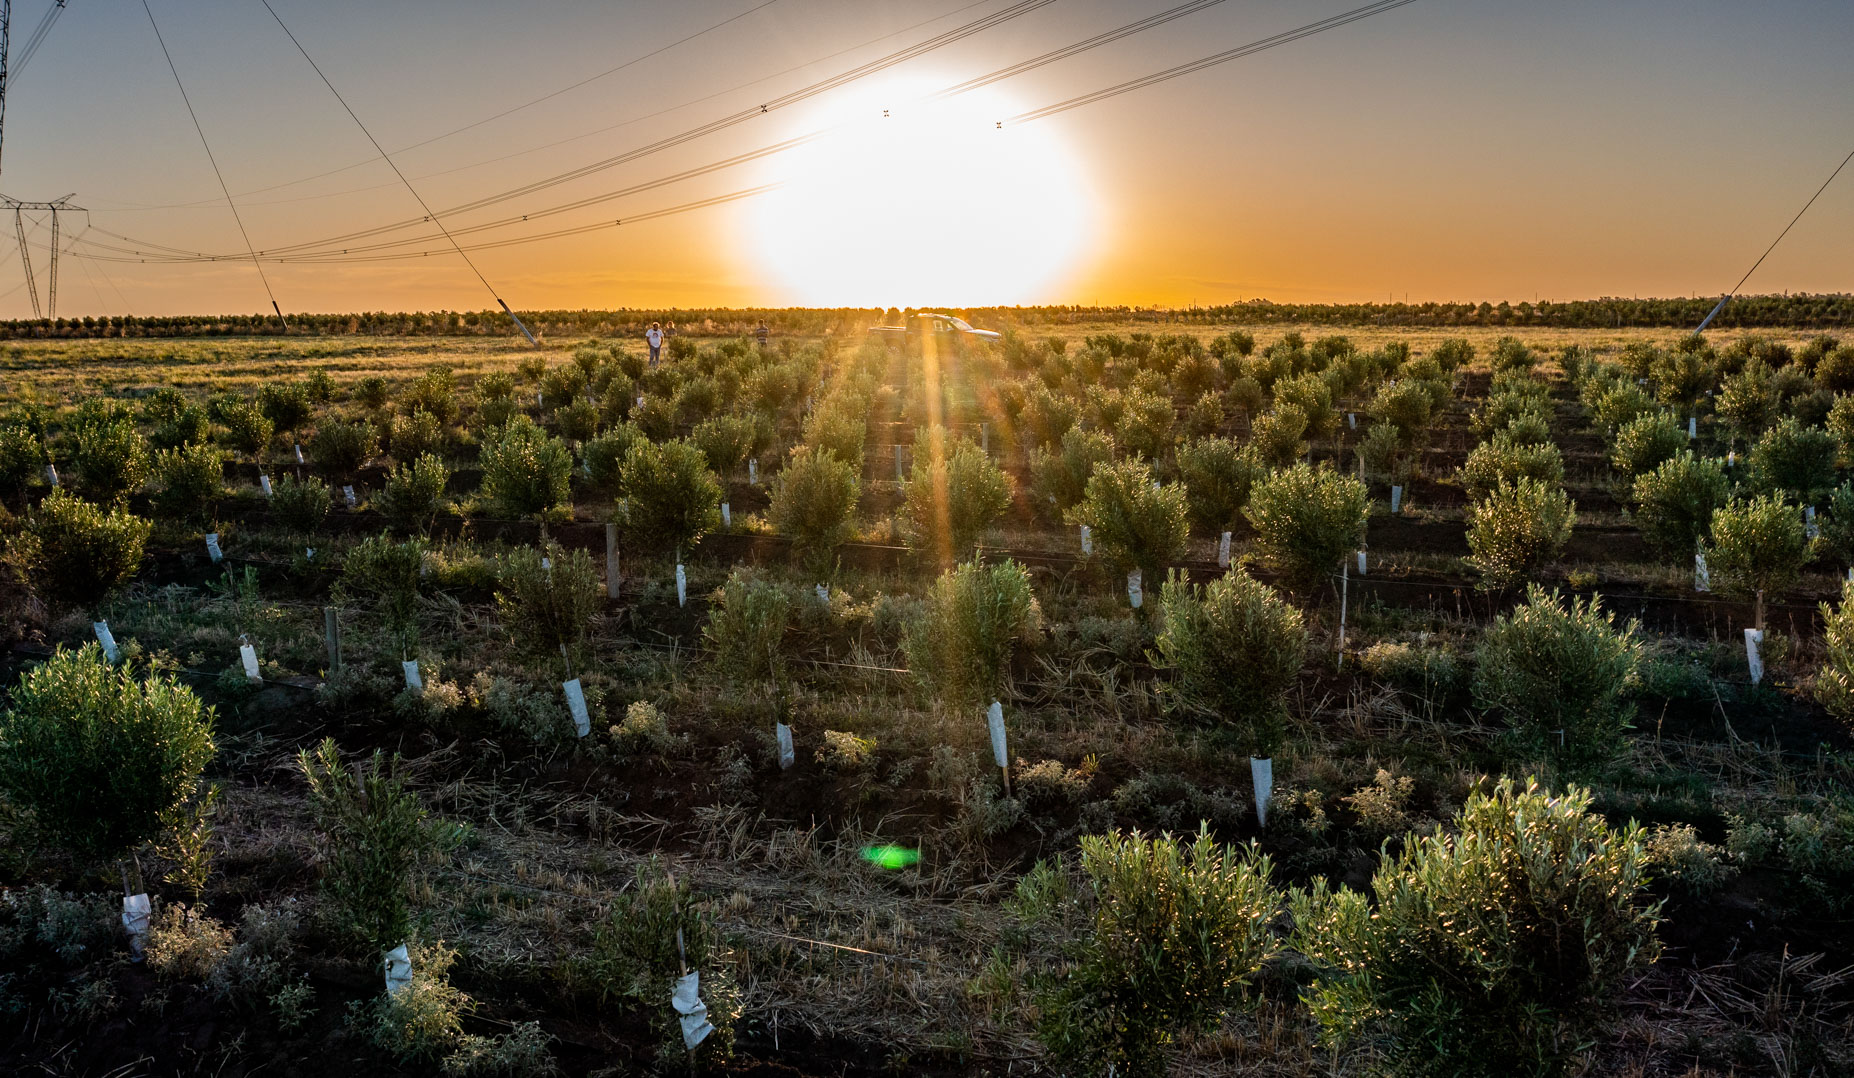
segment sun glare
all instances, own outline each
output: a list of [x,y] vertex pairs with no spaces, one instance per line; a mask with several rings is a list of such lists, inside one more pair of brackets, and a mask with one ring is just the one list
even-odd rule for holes
[[747,204],[756,270],[786,303],[816,306],[990,305],[1029,302],[1054,296],[1091,243],[1095,217],[1077,159],[1046,125],[997,128],[996,120],[1017,111],[997,95],[979,91],[944,101],[920,103],[921,87],[893,87],[846,103],[829,135],[771,160],[770,177],[784,186]]

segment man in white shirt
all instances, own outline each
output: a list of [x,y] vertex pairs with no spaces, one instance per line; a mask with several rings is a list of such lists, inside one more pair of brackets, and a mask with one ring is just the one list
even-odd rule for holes
[[658,365],[664,337],[660,325],[653,322],[645,335],[649,350],[649,364],[653,367]]

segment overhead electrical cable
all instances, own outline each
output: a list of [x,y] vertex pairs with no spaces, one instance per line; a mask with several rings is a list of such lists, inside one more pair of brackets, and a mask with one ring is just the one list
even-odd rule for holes
[[423,198],[380,144],[276,12],[268,0],[262,0],[266,9],[348,114],[391,168],[426,213],[426,218],[442,232],[455,250],[532,345],[539,347],[539,342],[501,296],[428,206]]
[[[797,65],[624,120],[560,139],[451,167],[413,176],[414,180],[431,179],[543,151],[613,131],[665,115],[795,73],[922,27],[987,3],[992,0],[973,0],[968,3],[921,21],[812,59]],[[316,194],[269,200],[252,200],[249,196],[278,190],[360,168],[375,162],[377,158],[371,158],[312,175],[239,193],[247,206],[278,205],[364,193],[398,185],[396,181]],[[107,212],[144,212],[172,209],[199,208],[218,204],[216,199],[168,203],[139,203],[109,207]],[[398,154],[425,143],[421,142],[391,152]]]
[[272,253],[332,246],[421,225],[436,216],[450,217],[542,191],[668,150],[802,102],[962,40],[1049,5],[1057,0],[1021,0],[1010,6],[891,53],[742,110],[655,141],[571,170],[433,212],[428,208],[425,215],[318,240],[267,249]]
[[[465,245],[462,250],[474,251],[514,246],[603,230],[679,214],[754,197],[781,188],[783,183],[776,182],[738,190],[682,204],[548,232]],[[307,264],[350,263],[420,259],[449,253],[450,247],[430,250],[367,254],[313,254],[276,257],[270,260],[280,263]],[[165,257],[155,254],[86,241],[85,246],[104,253],[79,252],[77,257],[85,261],[145,264],[156,263],[199,262],[203,259]],[[104,231],[93,226],[90,231]]]
[[15,57],[11,58],[8,68],[7,76],[10,84],[16,82],[23,73],[27,65],[41,46],[60,16],[66,8],[67,0],[55,0]]
[[288,324],[282,313],[238,209],[191,103],[177,69],[163,39],[148,0],[142,0],[142,5],[175,81],[194,126],[250,255],[250,260],[257,271],[278,318],[287,328]]
[[929,96],[926,100],[941,100],[993,84],[1123,39],[1221,4],[1225,0],[1192,0],[1192,1],[1092,37],[949,87]]
[[1695,330],[1695,334],[1703,332],[1725,306],[1738,292],[1769,255],[1813,205],[1820,196],[1854,158],[1854,149],[1848,154],[1732,288],[1720,300]]
[[1296,41],[1415,2],[1415,0],[1382,0],[1348,12],[1146,76],[1012,116],[998,122],[999,127],[1030,122],[1146,88]]

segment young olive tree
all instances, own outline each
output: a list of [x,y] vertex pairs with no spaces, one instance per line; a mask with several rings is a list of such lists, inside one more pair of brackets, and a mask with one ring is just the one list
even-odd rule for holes
[[1576,516],[1575,505],[1560,486],[1540,480],[1523,478],[1516,481],[1502,481],[1493,491],[1468,506],[1467,542],[1470,550],[1469,563],[1482,574],[1481,588],[1500,592],[1532,577],[1536,571],[1556,557],[1570,537]]
[[1833,436],[1823,429],[1806,427],[1793,417],[1786,417],[1764,433],[1748,454],[1747,471],[1751,482],[1758,490],[1781,495],[1803,505],[1817,504],[1835,486],[1838,446]]
[[1174,571],[1162,591],[1162,628],[1157,638],[1159,666],[1172,672],[1166,689],[1177,712],[1208,718],[1237,733],[1250,757],[1271,758],[1286,728],[1286,696],[1298,678],[1309,640],[1300,612],[1269,588],[1236,568],[1206,587],[1195,586]]
[[129,419],[99,414],[80,417],[75,427],[72,458],[77,486],[90,498],[105,504],[119,504],[142,487],[148,476],[150,457],[147,442]]
[[1363,542],[1370,504],[1366,487],[1354,478],[1343,476],[1324,466],[1317,468],[1301,463],[1276,471],[1256,481],[1244,513],[1256,533],[1255,550],[1264,565],[1281,574],[1290,585],[1304,594],[1314,588],[1340,564],[1340,559]]
[[348,552],[341,577],[334,588],[335,599],[342,605],[357,605],[371,609],[381,617],[403,660],[415,656],[419,640],[419,602],[427,545],[421,540],[394,541],[383,534],[363,540]]
[[1854,580],[1843,583],[1840,604],[1834,607],[1825,602],[1820,605],[1824,628],[1823,644],[1825,656],[1815,682],[1815,697],[1830,713],[1845,724],[1854,725]]
[[[1115,833],[1081,838],[1081,868],[1087,884],[1078,901],[1051,901],[1062,888],[1021,886],[1014,906],[1030,930],[1053,935],[1065,944],[1066,960],[1058,971],[1036,978],[1037,1034],[1058,1064],[1075,1073],[1091,1073],[1104,1065],[1129,1078],[1158,1078],[1166,1073],[1166,1047],[1181,1031],[1216,1029],[1231,1012],[1250,1003],[1252,979],[1280,947],[1269,926],[1279,910],[1280,897],[1271,884],[1272,861],[1254,848],[1221,845],[1202,827],[1191,841]],[[1051,879],[1057,871],[1041,864],[1025,881]]]
[[720,524],[721,487],[701,451],[686,441],[660,443],[637,441],[627,453],[619,477],[624,496],[615,519],[629,540],[648,550],[673,552],[680,563],[684,554]]
[[301,749],[297,764],[308,785],[313,819],[324,835],[322,889],[333,907],[338,924],[353,938],[379,952],[405,942],[409,933],[411,875],[423,855],[441,845],[434,828],[418,798],[396,773],[398,758],[387,761],[377,749],[368,763],[343,766],[335,741],[326,739],[313,749]]
[[1087,484],[1084,500],[1067,514],[1069,524],[1088,526],[1095,542],[1116,568],[1140,572],[1142,578],[1159,579],[1166,564],[1183,553],[1189,534],[1188,499],[1181,485],[1159,486],[1150,466],[1139,460],[1097,465]]
[[1185,443],[1177,451],[1178,469],[1185,486],[1192,522],[1212,535],[1231,528],[1246,504],[1255,480],[1266,473],[1265,467],[1234,440],[1211,437]]
[[402,532],[428,535],[437,517],[450,504],[446,494],[450,473],[436,455],[427,452],[410,463],[402,464],[388,474],[380,492],[371,499],[371,506]]
[[1687,452],[1661,463],[1652,471],[1637,476],[1632,489],[1636,519],[1644,540],[1663,558],[1677,565],[1691,558],[1699,542],[1710,533],[1714,513],[1726,504],[1729,488],[1724,469],[1717,459],[1701,458]]
[[1009,694],[1009,669],[1017,645],[1037,641],[1041,632],[1041,615],[1027,571],[1009,560],[989,566],[970,561],[941,574],[928,595],[923,616],[909,627],[903,642],[910,668],[919,680],[948,707],[977,706]]
[[159,451],[155,454],[152,469],[155,488],[152,501],[157,512],[168,519],[199,522],[210,518],[215,502],[224,494],[223,456],[220,450],[208,444],[198,443]]
[[497,611],[520,644],[534,655],[563,656],[575,669],[582,661],[587,627],[603,602],[604,588],[587,550],[566,550],[550,539],[539,548],[517,548],[499,561],[496,594]]
[[485,435],[480,455],[483,471],[482,492],[498,510],[515,517],[551,518],[571,513],[570,485],[573,460],[571,452],[561,440],[549,436],[527,416],[517,416],[498,430]]
[[1688,441],[1684,431],[1669,413],[1662,412],[1638,417],[1625,424],[1617,431],[1611,447],[1610,462],[1615,471],[1630,480],[1652,470],[1686,450]]
[[1087,483],[1098,465],[1112,461],[1115,455],[1113,439],[1103,433],[1073,428],[1061,435],[1059,447],[1053,452],[1040,446],[1033,448],[1029,456],[1032,497],[1037,510],[1059,521],[1067,511],[1079,504],[1085,495]]
[[786,589],[747,570],[735,568],[711,608],[709,621],[703,630],[703,637],[726,676],[745,688],[769,688],[782,711],[787,687],[783,642],[791,617],[791,599]]
[[860,482],[853,468],[822,447],[809,450],[797,449],[773,481],[768,518],[778,532],[793,539],[794,553],[816,575],[829,575],[838,548],[855,534],[855,511],[860,498]]
[[88,611],[132,578],[143,562],[145,544],[152,529],[151,523],[117,507],[106,511],[59,488],[44,499],[28,516],[19,534],[7,546],[7,561],[42,600],[60,602]]
[[1641,658],[1636,622],[1617,625],[1613,616],[1602,611],[1600,597],[1569,602],[1535,584],[1529,587],[1526,602],[1488,628],[1477,647],[1474,692],[1478,706],[1503,718],[1517,731],[1525,748],[1578,767],[1599,762],[1615,752],[1633,712],[1622,696]]
[[1383,1037],[1394,1073],[1457,1076],[1496,1074],[1555,1076],[1566,1073],[1578,1047],[1597,1028],[1631,975],[1650,966],[1658,955],[1659,906],[1645,894],[1651,868],[1639,824],[1615,829],[1590,808],[1590,791],[1573,786],[1557,796],[1530,779],[1524,787],[1504,778],[1492,791],[1472,793],[1452,828],[1414,837],[1376,869],[1369,895],[1343,888],[1333,892],[1323,880],[1291,894],[1292,946],[1316,965],[1320,977],[1305,997],[1329,1041]]
[[962,440],[944,447],[939,439],[929,439],[933,446],[914,458],[901,512],[904,535],[912,548],[930,552],[943,567],[971,554],[978,542],[1010,505],[1015,481],[976,446]]
[[1765,495],[1746,500],[1735,500],[1717,511],[1712,517],[1711,540],[1706,549],[1708,567],[1729,594],[1755,598],[1755,627],[1763,629],[1765,597],[1779,593],[1791,586],[1810,557],[1810,546],[1801,512],[1775,495]]
[[22,677],[0,717],[0,788],[15,805],[30,810],[32,824],[86,868],[123,856],[159,836],[198,789],[201,772],[214,753],[213,712],[189,689],[168,676],[138,677],[125,666],[110,665],[96,643],[74,651],[62,648]]

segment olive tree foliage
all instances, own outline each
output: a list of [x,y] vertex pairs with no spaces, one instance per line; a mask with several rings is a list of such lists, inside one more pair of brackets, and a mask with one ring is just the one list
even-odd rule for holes
[[716,664],[728,678],[745,687],[771,687],[782,702],[786,681],[786,666],[782,644],[791,619],[791,597],[785,588],[746,569],[735,568],[718,594],[702,636],[715,655]]
[[1370,502],[1365,485],[1324,465],[1316,468],[1300,462],[1259,479],[1252,488],[1244,514],[1257,534],[1253,548],[1263,565],[1281,574],[1292,587],[1305,593],[1338,568],[1340,559],[1363,543]]
[[1183,552],[1189,536],[1188,496],[1179,484],[1159,485],[1150,467],[1142,461],[1131,460],[1097,465],[1086,486],[1085,499],[1067,514],[1068,524],[1089,526],[1094,542],[1118,569],[1139,569],[1147,578],[1157,580],[1165,565]]
[[776,530],[792,540],[795,555],[814,571],[827,574],[834,560],[836,549],[855,535],[855,512],[860,499],[861,483],[853,467],[822,447],[797,450],[773,481],[768,518]]
[[41,600],[91,610],[132,578],[143,562],[145,545],[152,528],[151,523],[120,508],[105,510],[61,489],[54,490],[29,513],[20,532],[8,542],[5,560]]
[[1747,455],[1747,473],[1750,481],[1759,491],[1780,494],[1804,506],[1816,504],[1835,486],[1838,446],[1833,436],[1824,430],[1804,426],[1793,417],[1786,417],[1765,432]]
[[510,552],[499,561],[495,602],[500,616],[518,643],[535,655],[566,656],[575,666],[582,661],[587,628],[603,602],[604,589],[589,553],[582,549],[566,550],[550,539],[537,548],[521,547]]
[[1811,554],[1801,511],[1772,494],[1732,502],[1712,515],[1711,540],[1706,547],[1707,562],[1715,580],[1729,594],[1754,597],[1758,603],[1757,624],[1761,627],[1764,600],[1791,587]]
[[1041,637],[1041,613],[1027,571],[1008,560],[988,566],[969,561],[941,574],[929,592],[922,615],[908,627],[903,643],[909,666],[923,685],[949,707],[977,705],[1009,695],[1009,671],[1017,646],[1036,642]]
[[43,441],[37,433],[25,423],[0,423],[0,497],[10,494],[23,495],[30,486],[39,480],[49,459]]
[[1192,522],[1202,529],[1213,534],[1232,527],[1246,503],[1255,480],[1266,473],[1266,468],[1232,439],[1208,437],[1184,443],[1177,451],[1177,465],[1185,488]]
[[371,505],[395,527],[404,532],[427,535],[439,514],[449,505],[446,493],[450,472],[435,454],[425,453],[412,462],[401,464],[388,474],[379,493],[371,499]]
[[323,832],[321,887],[333,910],[338,925],[352,938],[379,953],[406,941],[409,932],[411,875],[423,855],[440,847],[440,835],[416,796],[397,774],[398,757],[387,760],[377,749],[368,762],[343,765],[335,741],[327,738],[313,749],[301,749],[297,764],[309,787],[309,804],[317,828]]
[[678,561],[706,535],[720,525],[721,486],[700,449],[683,439],[661,443],[640,440],[631,446],[620,470],[620,486],[624,493],[614,518],[628,539],[647,550],[673,553]]
[[199,787],[200,775],[214,753],[213,713],[191,690],[166,675],[139,676],[127,667],[109,664],[95,643],[76,650],[61,649],[25,674],[12,691],[7,709],[0,713],[0,790],[16,805],[30,811],[32,825],[86,868],[125,855],[162,834]]
[[1632,491],[1636,521],[1644,539],[1661,557],[1676,564],[1690,560],[1700,541],[1710,533],[1714,513],[1726,503],[1730,486],[1721,462],[1686,452],[1659,464],[1655,469],[1635,477]]
[[1059,447],[1054,451],[1039,446],[1032,449],[1029,456],[1032,494],[1037,510],[1058,520],[1084,498],[1088,481],[1098,466],[1114,460],[1115,448],[1112,438],[1104,433],[1073,428],[1061,435]]
[[1815,682],[1814,696],[1830,713],[1846,725],[1854,726],[1854,580],[1843,583],[1839,605],[1832,607],[1826,601],[1819,605],[1824,626],[1823,643],[1824,657]]
[[906,487],[901,514],[904,535],[911,547],[932,553],[943,566],[971,554],[978,541],[1011,505],[1015,481],[976,446],[962,440],[945,447],[942,439],[930,439],[930,449],[916,455]]
[[395,541],[383,534],[363,540],[348,552],[333,593],[340,604],[368,607],[382,618],[400,652],[399,659],[409,659],[416,654],[419,638],[419,604],[427,547],[423,540]]
[[1651,865],[1640,825],[1615,828],[1590,809],[1591,793],[1574,785],[1556,796],[1534,780],[1502,779],[1496,787],[1472,794],[1450,828],[1410,838],[1396,856],[1383,858],[1366,894],[1316,880],[1312,888],[1291,893],[1292,946],[1315,964],[1319,978],[1304,996],[1328,1041],[1380,1038],[1392,1073],[1457,1078],[1504,1074],[1553,1078],[1566,1072],[1631,976],[1657,959],[1659,906],[1646,895]]
[[1165,688],[1178,712],[1208,718],[1237,734],[1252,757],[1271,757],[1286,727],[1286,695],[1296,683],[1310,640],[1300,612],[1266,585],[1234,568],[1209,586],[1196,586],[1174,571],[1165,583],[1162,594],[1162,628],[1157,638],[1159,666],[1172,674]]
[[514,517],[550,518],[571,512],[570,487],[573,457],[565,443],[548,435],[527,416],[517,416],[500,428],[485,435],[480,454],[483,474],[482,493],[497,510]]
[[310,456],[324,473],[337,480],[351,477],[368,463],[378,448],[378,435],[373,425],[365,421],[326,420],[320,423],[308,447]]
[[1578,767],[1601,761],[1614,752],[1633,712],[1624,699],[1625,686],[1640,662],[1641,646],[1635,621],[1618,626],[1613,616],[1602,610],[1600,597],[1568,600],[1535,584],[1529,586],[1526,602],[1488,627],[1477,648],[1474,692],[1477,704],[1513,726],[1523,748]]
[[1616,472],[1630,479],[1652,470],[1687,449],[1686,433],[1669,413],[1661,412],[1635,418],[1618,429],[1612,442],[1610,462]]
[[194,443],[159,451],[154,455],[152,468],[154,489],[152,502],[158,514],[171,520],[200,521],[208,519],[214,504],[224,493],[222,451],[208,444]]
[[1059,940],[1065,952],[1061,966],[1032,980],[1039,1014],[1037,1034],[1058,1064],[1075,1073],[1094,1073],[1105,1066],[1131,1078],[1152,1078],[1166,1074],[1166,1047],[1182,1032],[1215,1030],[1231,1012],[1252,1003],[1250,988],[1258,971],[1280,948],[1270,926],[1281,901],[1271,882],[1272,861],[1254,848],[1219,844],[1202,828],[1189,840],[1116,833],[1081,838],[1081,870],[1086,886],[1073,895],[1062,870],[1042,863],[1024,879],[1012,904],[1027,929]]
[[1538,569],[1555,559],[1571,535],[1576,516],[1575,506],[1560,485],[1523,477],[1516,481],[1502,481],[1495,489],[1468,506],[1467,542],[1470,550],[1468,562],[1482,574],[1482,589],[1503,590],[1533,576]]
[[76,484],[88,497],[103,503],[120,503],[142,487],[148,476],[150,457],[148,444],[130,419],[114,412],[99,409],[80,413],[73,427],[72,461]]
[[1522,479],[1542,480],[1554,484],[1562,482],[1564,471],[1562,455],[1554,443],[1528,444],[1515,439],[1507,428],[1482,443],[1469,453],[1457,476],[1458,481],[1471,500],[1484,497],[1502,483]]

